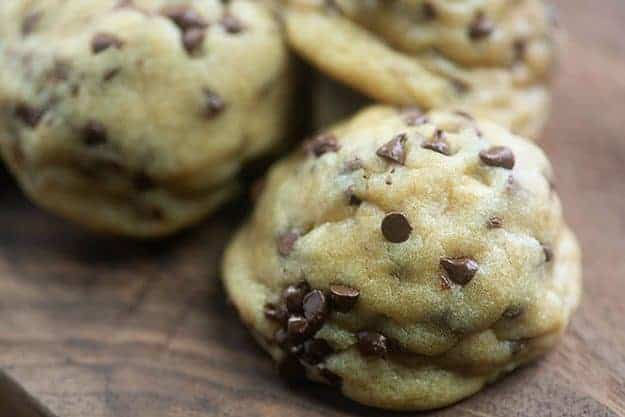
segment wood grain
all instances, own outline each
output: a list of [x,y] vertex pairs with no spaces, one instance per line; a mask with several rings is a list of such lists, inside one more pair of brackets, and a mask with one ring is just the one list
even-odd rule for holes
[[[0,183],[0,366],[59,417],[298,416],[380,416],[386,413],[358,406],[328,388],[311,385],[295,389],[282,386],[269,359],[256,346],[227,304],[219,282],[219,261],[223,246],[246,211],[240,203],[230,206],[197,229],[161,243],[142,243],[95,237],[31,206],[5,177]],[[625,39],[622,35],[625,7],[623,0],[584,1],[560,0],[561,22],[570,32],[556,87],[554,116],[547,131],[544,146],[555,164],[560,192],[567,217],[581,239],[585,255],[585,298],[563,343],[544,360],[520,370],[481,393],[453,407],[422,415],[458,417],[513,416],[625,416],[625,148]],[[16,417],[16,413],[0,398],[0,417]]]

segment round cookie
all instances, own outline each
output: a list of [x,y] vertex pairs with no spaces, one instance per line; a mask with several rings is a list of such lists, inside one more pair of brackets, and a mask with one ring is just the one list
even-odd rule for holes
[[289,42],[305,58],[324,73],[381,102],[404,106],[417,106],[423,109],[459,109],[496,122],[511,129],[515,133],[534,138],[538,136],[547,118],[550,98],[548,87],[549,74],[554,64],[551,10],[540,0],[485,0],[454,2],[443,0],[370,0],[282,0]]
[[27,194],[39,204],[98,231],[145,237],[164,235],[199,220],[238,191],[237,175],[245,162],[277,150],[287,134],[292,78],[290,61],[281,26],[266,6],[251,0],[216,1],[116,0],[3,0],[0,5],[0,140],[1,151]]
[[579,300],[581,289],[580,251],[575,238],[563,220],[559,199],[550,183],[552,174],[549,162],[539,147],[490,122],[477,121],[467,114],[439,111],[424,115],[375,106],[306,143],[303,149],[272,168],[251,220],[241,228],[227,250],[224,261],[225,288],[245,324],[279,364],[281,372],[289,378],[309,378],[339,387],[345,395],[363,404],[396,410],[421,410],[445,406],[473,394],[502,375],[548,351],[562,335]]

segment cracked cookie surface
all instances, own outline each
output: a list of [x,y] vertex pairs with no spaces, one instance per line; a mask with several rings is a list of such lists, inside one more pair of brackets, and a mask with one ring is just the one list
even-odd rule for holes
[[415,105],[425,109],[460,109],[494,121],[518,134],[534,138],[538,136],[547,118],[549,103],[549,74],[554,66],[555,52],[551,9],[540,0],[481,0],[454,2],[443,0],[371,0],[282,0],[279,7],[284,11],[289,41],[300,54],[324,73],[383,103],[406,106]]
[[237,174],[245,162],[276,150],[286,136],[291,84],[291,68],[282,30],[272,13],[260,3],[247,0],[222,1],[109,0],[85,1],[77,0],[3,0],[0,5],[0,142],[3,154],[25,191],[38,203],[66,217],[100,231],[135,236],[155,236],[170,233],[200,219],[238,191]]
[[576,240],[564,222],[558,197],[553,188],[551,165],[539,147],[494,124],[477,120],[467,113],[439,111],[424,114],[378,106],[367,109],[350,120],[306,142],[300,151],[273,166],[251,219],[238,232],[223,258],[225,288],[245,324],[280,366],[280,370],[286,378],[308,378],[339,387],[345,395],[363,404],[397,410],[419,410],[445,406],[472,394],[505,373],[545,353],[561,337],[578,302],[581,289],[580,253]]

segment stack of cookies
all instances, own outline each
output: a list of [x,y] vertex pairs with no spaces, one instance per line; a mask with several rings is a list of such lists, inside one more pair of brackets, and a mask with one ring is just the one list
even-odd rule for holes
[[192,225],[240,193],[243,167],[259,158],[274,158],[306,124],[319,130],[268,170],[251,217],[234,236],[223,258],[224,286],[240,317],[289,381],[309,379],[333,386],[361,404],[396,410],[423,410],[449,405],[474,393],[506,373],[544,354],[559,341],[579,301],[581,289],[580,251],[576,239],[564,221],[548,158],[532,140],[537,140],[549,113],[549,82],[555,58],[552,10],[540,0],[265,0],[90,0],[5,0],[0,5],[0,146],[2,155],[26,193],[38,204],[98,231],[134,237],[159,237]]

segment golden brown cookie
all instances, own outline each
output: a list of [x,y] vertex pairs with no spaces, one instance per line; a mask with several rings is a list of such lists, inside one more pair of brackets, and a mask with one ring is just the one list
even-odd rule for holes
[[376,106],[308,141],[301,150],[273,167],[251,220],[240,229],[224,256],[224,285],[240,316],[266,350],[277,360],[284,375],[295,379],[306,377],[335,386],[350,398],[367,405],[396,410],[421,410],[444,406],[471,395],[504,374],[550,350],[563,333],[580,297],[580,252],[575,238],[564,222],[558,197],[551,186],[551,165],[540,148],[498,126],[463,113],[439,111],[424,115]]
[[541,0],[487,0],[452,2],[444,0],[371,0],[283,0],[280,8],[284,11],[290,43],[305,58],[324,73],[381,102],[404,106],[418,106],[424,109],[443,108],[462,110],[495,121],[516,133],[534,138],[538,136],[547,118],[549,103],[548,78],[554,64],[555,55],[550,10]]
[[2,153],[27,194],[38,203],[66,217],[100,231],[133,236],[155,236],[170,233],[205,216],[238,191],[237,174],[245,162],[276,150],[285,139],[290,106],[291,70],[283,33],[273,14],[258,2],[247,0],[220,1],[112,0],[5,0],[0,3],[0,141]]

